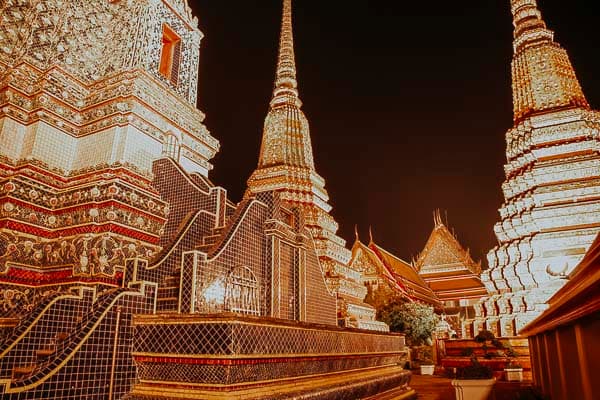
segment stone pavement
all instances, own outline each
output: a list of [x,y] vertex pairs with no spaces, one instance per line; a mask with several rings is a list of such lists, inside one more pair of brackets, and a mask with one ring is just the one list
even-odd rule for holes
[[[439,376],[420,375],[414,372],[411,380],[410,387],[416,391],[418,400],[455,400],[454,389],[451,384],[451,379]],[[495,385],[491,400],[511,400],[518,398],[519,394],[523,394],[531,389],[531,382],[524,382],[520,383],[516,382],[497,381]]]
[[411,379],[410,386],[417,392],[418,400],[453,400],[455,399],[453,387],[451,385],[451,380],[445,377],[421,375],[414,373]]

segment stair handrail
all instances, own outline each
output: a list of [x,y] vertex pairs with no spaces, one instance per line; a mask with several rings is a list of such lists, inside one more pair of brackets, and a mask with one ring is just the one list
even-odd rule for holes
[[0,346],[0,358],[2,358],[27,335],[53,305],[60,300],[65,299],[82,299],[83,295],[71,294],[56,292],[42,299],[31,311],[26,314],[13,329],[12,334],[5,339]]
[[[120,299],[125,296],[145,296],[144,292],[137,291],[127,288],[116,288],[100,296],[80,323],[57,347],[54,356],[37,365],[35,369],[29,374],[23,376],[15,380],[0,380],[0,384],[5,383],[5,393],[11,393],[27,391],[38,386],[56,374],[79,350],[89,338],[111,310]],[[100,309],[104,310],[98,315],[94,314]]]

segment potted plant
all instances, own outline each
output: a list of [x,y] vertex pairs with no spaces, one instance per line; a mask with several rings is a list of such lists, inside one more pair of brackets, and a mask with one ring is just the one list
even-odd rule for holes
[[[482,343],[482,349],[484,353],[484,358],[489,359],[496,357],[500,357],[504,356],[504,352],[505,346],[497,339],[493,333],[487,330],[481,330],[478,334],[474,339],[477,343]],[[494,352],[490,351],[490,347],[488,345],[488,341],[498,351]]]
[[523,381],[523,370],[522,366],[518,363],[514,362],[509,362],[504,369],[505,374],[507,382],[508,381],[516,381],[520,382]]
[[487,400],[491,393],[496,380],[493,376],[492,368],[482,365],[474,355],[471,359],[471,365],[457,369],[454,378],[451,383],[455,390],[456,400]]
[[432,359],[432,348],[428,347],[421,347],[420,349],[421,351],[416,352],[418,358],[421,375],[433,375],[434,373],[435,365]]
[[[485,330],[479,332],[479,333],[475,339],[477,342],[482,343],[482,348],[484,351],[484,357],[489,360],[493,357],[506,357],[507,363],[504,368],[505,375],[507,381],[523,381],[523,367],[515,361],[517,354],[510,344],[503,344],[496,338],[492,332]],[[488,341],[498,350],[496,354],[488,351],[489,347],[487,345]]]
[[420,365],[421,375],[434,375],[435,365],[431,359],[426,359],[422,361]]

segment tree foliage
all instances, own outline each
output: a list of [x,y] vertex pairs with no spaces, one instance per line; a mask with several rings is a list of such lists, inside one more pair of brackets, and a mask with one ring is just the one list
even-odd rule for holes
[[402,303],[397,301],[386,305],[379,309],[377,314],[378,320],[382,321],[388,324],[392,332],[397,332],[404,333],[408,344],[412,346],[420,345],[429,342],[436,327],[439,321],[439,317],[434,312],[433,308],[426,305],[415,303]]

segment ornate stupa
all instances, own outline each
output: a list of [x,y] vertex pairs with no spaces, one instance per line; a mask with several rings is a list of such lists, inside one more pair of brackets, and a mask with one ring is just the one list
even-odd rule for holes
[[488,253],[489,269],[482,274],[482,279],[491,295],[478,304],[476,329],[485,327],[503,336],[512,336],[546,308],[546,301],[566,282],[566,278],[582,258],[600,231],[600,158],[598,151],[600,140],[600,113],[591,110],[584,95],[566,51],[554,39],[554,33],[548,29],[535,0],[511,0],[514,29],[514,54],[512,64],[514,115],[514,126],[506,134],[507,151],[506,179],[502,186],[505,201],[500,210],[501,221],[494,228],[499,244]]
[[[187,3],[182,0],[168,2],[108,1],[48,1],[4,1],[0,3],[0,182],[0,272],[25,276],[23,283],[28,285],[34,278],[28,267],[53,268],[65,276],[80,276],[86,279],[117,281],[120,273],[116,270],[128,257],[153,255],[158,251],[169,208],[151,185],[153,161],[165,155],[173,156],[186,170],[206,176],[211,167],[209,162],[220,146],[203,124],[204,114],[196,108],[199,50],[202,35]],[[38,293],[37,289],[29,292],[29,297]]]
[[302,104],[298,92],[292,24],[292,7],[291,0],[285,0],[282,18],[282,24],[274,90],[265,121],[258,165],[248,181],[248,194],[255,194],[266,191],[277,191],[284,202],[302,209],[306,223],[315,239],[318,254],[330,289],[337,294],[340,307],[340,318],[345,319],[355,312],[365,316],[374,317],[374,309],[362,301],[367,293],[366,287],[362,284],[359,272],[347,267],[351,257],[351,251],[347,249],[345,240],[337,236],[338,224],[329,213],[332,208],[325,187],[325,181],[317,172],[315,168],[308,121],[301,108]]

